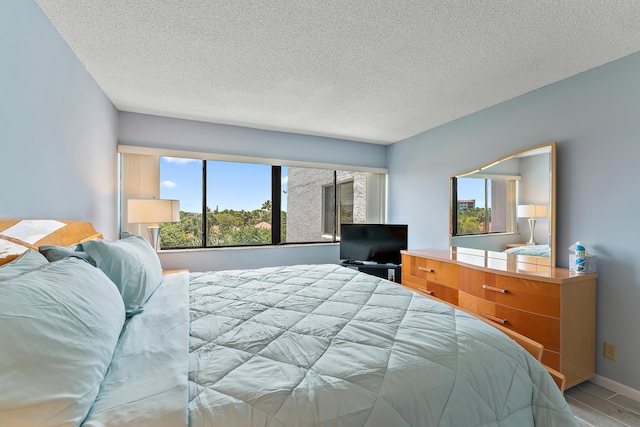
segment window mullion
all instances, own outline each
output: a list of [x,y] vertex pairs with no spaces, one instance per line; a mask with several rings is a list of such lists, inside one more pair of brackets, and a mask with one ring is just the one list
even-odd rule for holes
[[207,161],[203,159],[202,164],[202,247],[207,247],[207,231],[208,230],[207,217]]
[[271,207],[272,225],[272,232],[271,234],[272,244],[281,244],[281,170],[281,166],[272,166],[272,200]]
[[334,224],[333,231],[333,241],[335,242],[337,241],[338,229],[339,225],[338,220],[338,209],[339,211],[338,203],[338,199],[337,176],[337,172],[335,169],[333,172],[333,184],[334,190],[333,194],[334,198],[334,211],[333,220]]
[[484,183],[484,220],[485,224],[484,225],[484,232],[485,234],[489,232],[490,227],[489,218],[489,201],[488,194],[489,180],[485,178]]
[[450,211],[451,217],[451,236],[458,236],[458,212],[459,208],[458,201],[454,195],[457,196],[458,192],[457,187],[457,178],[453,177],[451,180],[451,199],[450,206],[452,206],[451,213]]

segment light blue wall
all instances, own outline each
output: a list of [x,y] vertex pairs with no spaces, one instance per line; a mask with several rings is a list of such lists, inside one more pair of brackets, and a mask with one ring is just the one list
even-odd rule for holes
[[2,185],[2,196],[0,200],[0,218],[29,218],[42,217],[90,221],[109,238],[117,234],[117,113],[114,107],[50,24],[33,1],[3,0],[0,4],[0,121],[0,181]]
[[121,144],[150,147],[255,157],[372,167],[386,168],[386,146],[359,142],[273,131],[155,116],[121,112],[119,116],[119,140]]
[[164,269],[179,269],[188,268],[192,271],[214,271],[234,269],[256,268],[285,265],[335,263],[339,263],[339,244],[309,244],[307,245],[287,245],[279,247],[244,248],[204,249],[165,251],[160,251],[159,256]]
[[[389,218],[391,222],[409,223],[409,248],[431,247],[448,248],[448,214],[449,210],[448,177],[515,151],[546,142],[557,141],[557,227],[558,265],[564,267],[568,264],[568,247],[578,239],[588,243],[598,258],[597,305],[597,374],[640,391],[640,338],[637,332],[640,321],[640,255],[635,248],[640,236],[636,215],[640,210],[640,199],[637,187],[640,177],[640,53],[624,58],[447,124],[390,146],[388,153],[389,181]],[[602,344],[605,340],[618,345],[618,361],[611,361],[602,357]]]

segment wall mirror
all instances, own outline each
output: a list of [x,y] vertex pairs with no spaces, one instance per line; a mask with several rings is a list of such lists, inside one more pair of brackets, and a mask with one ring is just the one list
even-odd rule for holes
[[450,180],[451,196],[450,246],[511,253],[536,257],[535,264],[545,264],[545,258],[549,266],[554,267],[556,259],[556,232],[555,228],[556,214],[555,210],[556,202],[556,146],[553,142],[540,145],[508,155],[478,168],[452,176]]

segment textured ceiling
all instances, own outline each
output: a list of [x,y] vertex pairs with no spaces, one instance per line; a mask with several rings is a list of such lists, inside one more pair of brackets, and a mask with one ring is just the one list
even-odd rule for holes
[[35,0],[42,10],[118,110],[386,144],[408,137],[640,50],[640,6],[637,0],[569,0],[503,1],[439,0],[263,0],[259,1],[201,0]]

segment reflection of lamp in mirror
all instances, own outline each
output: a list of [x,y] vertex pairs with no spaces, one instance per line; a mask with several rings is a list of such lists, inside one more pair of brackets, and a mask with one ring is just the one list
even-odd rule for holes
[[536,221],[536,218],[540,218],[547,217],[547,205],[542,205],[529,204],[527,205],[517,205],[517,211],[518,217],[528,217],[528,220],[531,234],[530,239],[527,243],[529,245],[535,245],[537,244],[534,238],[534,234]]
[[156,199],[128,199],[128,223],[145,223],[152,224],[147,227],[149,234],[151,245],[157,252],[158,249],[159,223],[176,222],[180,222],[180,209],[178,200]]

